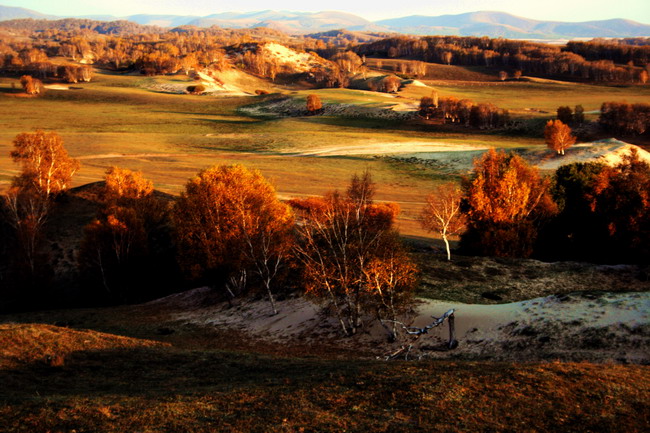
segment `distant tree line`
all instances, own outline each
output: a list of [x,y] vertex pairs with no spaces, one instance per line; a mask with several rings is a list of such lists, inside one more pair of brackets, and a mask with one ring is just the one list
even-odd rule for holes
[[613,134],[628,135],[640,135],[645,133],[650,130],[650,104],[646,103],[640,103],[632,104],[625,102],[604,102],[601,107],[600,114],[598,121],[600,125],[604,130]]
[[563,50],[577,54],[590,61],[603,60],[609,60],[617,64],[627,64],[631,62],[634,66],[645,68],[650,62],[650,38],[640,38],[635,41],[631,39],[617,40],[595,39],[590,41],[569,41]]
[[480,66],[506,68],[521,71],[527,75],[557,76],[604,82],[638,82],[647,81],[647,72],[646,67],[648,63],[644,48],[639,49],[639,54],[635,56],[631,66],[627,61],[618,65],[614,60],[607,58],[607,52],[603,50],[603,57],[595,56],[593,60],[588,60],[579,54],[553,45],[484,37],[432,36],[417,37],[397,36],[356,46],[352,49],[360,55],[388,58],[406,58],[444,64],[452,64],[466,66]]
[[482,129],[488,129],[501,128],[507,125],[511,119],[508,110],[501,109],[490,103],[475,103],[468,99],[459,99],[455,97],[443,98],[439,99],[437,94],[434,90],[431,97],[422,97],[420,102],[419,111],[419,115],[427,119],[433,119],[437,118],[442,119],[447,123],[455,124]]

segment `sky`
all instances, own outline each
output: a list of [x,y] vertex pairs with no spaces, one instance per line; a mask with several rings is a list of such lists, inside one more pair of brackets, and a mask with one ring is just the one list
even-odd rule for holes
[[138,14],[163,14],[203,16],[216,13],[234,11],[241,12],[267,10],[311,11],[332,10],[348,12],[373,21],[388,18],[394,18],[412,15],[432,15],[455,14],[485,10],[506,12],[523,17],[541,20],[568,21],[574,22],[618,18],[625,18],[644,23],[650,24],[650,0],[644,0],[455,0],[441,0],[415,1],[403,6],[397,6],[400,2],[393,0],[330,0],[326,2],[310,2],[306,0],[241,0],[234,2],[228,2],[212,0],[14,0],[0,0],[0,5],[21,7],[48,14],[63,16],[98,15],[112,15],[117,17]]

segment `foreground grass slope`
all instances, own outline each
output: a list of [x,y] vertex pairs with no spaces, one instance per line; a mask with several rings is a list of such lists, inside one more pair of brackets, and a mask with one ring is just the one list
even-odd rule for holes
[[[7,432],[64,431],[234,432],[399,431],[575,431],[616,431],[643,432],[650,426],[650,367],[641,366],[546,363],[542,364],[423,362],[418,363],[271,357],[204,349],[183,349],[143,343],[144,347],[114,344],[116,337],[104,334],[100,337],[111,343],[102,348],[95,343],[66,353],[60,365],[52,366],[31,355],[10,366],[6,364],[7,355],[3,353],[0,374],[0,423]],[[79,335],[76,331],[39,325],[2,325],[3,343],[24,343],[23,350],[28,354],[47,339],[47,347],[66,346]],[[41,335],[32,343],[23,341],[24,332]]]

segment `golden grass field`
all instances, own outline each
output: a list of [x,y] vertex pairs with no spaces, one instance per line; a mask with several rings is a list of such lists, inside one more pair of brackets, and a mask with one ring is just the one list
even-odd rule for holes
[[[268,97],[249,96],[223,97],[170,94],[155,90],[162,84],[190,84],[186,76],[150,78],[134,75],[120,75],[99,71],[93,82],[75,86],[68,90],[49,89],[44,97],[34,98],[26,97],[11,87],[17,80],[0,78],[0,189],[5,188],[18,169],[9,158],[12,140],[18,133],[40,129],[56,131],[61,135],[70,154],[80,159],[83,165],[74,180],[75,186],[101,179],[107,167],[117,165],[139,170],[154,181],[157,189],[178,194],[187,179],[203,168],[216,164],[241,163],[257,169],[274,182],[282,198],[319,194],[335,188],[344,188],[353,173],[370,169],[377,183],[378,199],[398,202],[404,210],[399,220],[400,227],[405,235],[429,236],[420,229],[417,218],[426,196],[435,184],[446,179],[448,174],[414,165],[396,163],[366,155],[296,157],[286,154],[287,150],[298,153],[317,148],[412,142],[441,142],[449,144],[491,146],[502,148],[543,147],[541,136],[506,136],[488,132],[465,130],[436,130],[425,125],[399,123],[383,119],[364,119],[333,116],[293,117],[251,117],[238,110],[242,107],[263,101]],[[650,96],[648,87],[611,87],[540,81],[523,83],[486,81],[469,83],[451,80],[431,81],[443,96],[469,97],[477,102],[492,102],[523,117],[550,117],[557,105],[582,103],[587,111],[595,109],[606,99],[647,100]],[[431,92],[428,87],[408,86],[396,97],[371,92],[345,89],[306,90],[275,85],[274,90],[300,100],[310,93],[318,93],[326,104],[353,104],[371,107],[408,106],[416,107],[420,97]],[[251,93],[262,81],[240,73],[233,74],[241,88]],[[533,107],[538,111],[522,110]]]

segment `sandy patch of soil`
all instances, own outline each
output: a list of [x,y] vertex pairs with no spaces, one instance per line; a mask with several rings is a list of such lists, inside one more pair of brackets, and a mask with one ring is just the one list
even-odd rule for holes
[[[543,170],[554,170],[563,165],[575,163],[600,162],[612,166],[618,164],[623,160],[623,156],[629,153],[631,149],[636,149],[641,159],[650,163],[650,153],[637,146],[613,139],[607,139],[593,142],[579,144],[569,148],[564,156],[559,156],[552,150],[544,148],[518,149],[519,155],[532,164]],[[464,173],[472,171],[474,159],[480,156],[488,147],[473,146],[475,148],[449,154],[450,150],[443,147],[436,149],[416,148],[409,152],[398,152],[402,153],[394,158],[398,161],[425,165],[445,172]]]
[[[376,155],[401,154],[439,152],[467,152],[481,150],[487,150],[487,147],[480,146],[439,142],[413,141],[405,142],[371,142],[346,146],[332,146],[312,149],[292,155],[294,156],[335,156],[358,155]],[[291,153],[291,149],[285,149],[284,152]]]
[[341,338],[336,321],[324,315],[319,305],[299,296],[278,302],[279,315],[271,315],[267,299],[240,301],[233,307],[224,302],[206,306],[204,299],[212,291],[207,288],[200,288],[145,304],[150,307],[172,307],[176,311],[170,315],[180,326],[195,326],[233,331],[258,339],[265,344],[312,346],[319,343],[337,346],[343,351],[354,349],[381,358],[403,346],[412,346],[409,352],[410,358],[478,359],[524,361],[556,359],[578,361],[649,363],[650,359],[650,292],[553,295],[520,302],[496,305],[467,304],[420,299],[411,315],[402,320],[410,326],[423,327],[450,309],[455,309],[455,325],[458,347],[450,351],[446,346],[449,331],[447,322],[418,338],[403,336],[400,342],[388,343],[385,328],[368,318],[363,330],[355,337]]
[[261,49],[267,57],[275,58],[279,64],[290,66],[294,72],[306,72],[322,63],[318,62],[314,56],[308,53],[301,53],[292,49],[276,43],[265,43]]
[[562,156],[558,156],[554,155],[543,159],[537,162],[533,160],[540,169],[557,169],[559,166],[579,162],[600,162],[612,166],[616,165],[622,162],[623,156],[629,154],[631,149],[636,149],[639,155],[640,159],[650,163],[650,153],[637,146],[613,139],[578,144],[566,150],[566,155]]
[[45,89],[54,90],[70,90],[70,87],[66,85],[54,84],[50,85],[45,85],[44,87]]
[[194,70],[193,74],[199,79],[185,83],[155,83],[147,86],[145,88],[158,92],[177,94],[187,94],[187,87],[193,85],[203,85],[206,89],[204,95],[221,96],[246,96],[251,95],[237,86],[203,72]]

